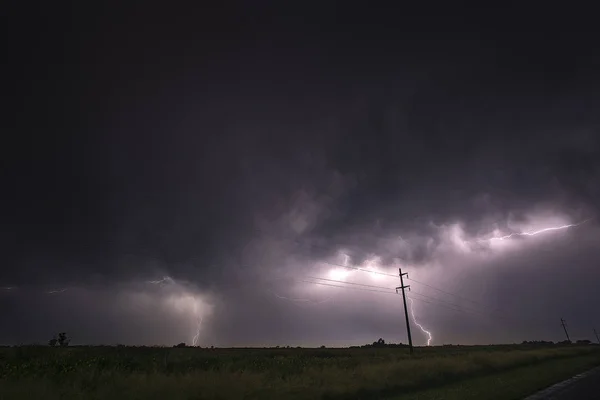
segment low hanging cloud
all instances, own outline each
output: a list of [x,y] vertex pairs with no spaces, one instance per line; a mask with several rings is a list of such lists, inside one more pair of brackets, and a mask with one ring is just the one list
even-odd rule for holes
[[[269,27],[241,26],[237,20],[216,36],[243,33],[218,49],[178,25],[163,29],[114,24],[114,33],[65,43],[45,34],[44,46],[28,45],[26,49],[58,49],[44,52],[30,67],[46,77],[50,63],[70,83],[51,81],[20,102],[27,111],[13,138],[23,141],[7,154],[10,174],[3,187],[1,228],[0,315],[11,324],[0,332],[0,343],[44,342],[57,331],[68,331],[78,343],[175,344],[181,342],[205,346],[361,344],[382,338],[394,342],[406,340],[397,269],[408,272],[414,320],[432,334],[432,343],[485,343],[543,339],[562,340],[559,317],[567,319],[575,337],[586,338],[600,318],[597,311],[598,211],[600,200],[600,147],[597,76],[571,53],[584,39],[556,42],[548,53],[520,37],[504,36],[501,42],[448,37],[414,42],[401,36],[381,38],[372,29],[332,40],[316,39],[291,22],[275,28],[273,39],[262,42],[255,33]],[[425,344],[429,335],[414,327],[416,343]],[[569,65],[550,71],[559,59]],[[57,97],[56,88],[73,88]],[[162,62],[148,62],[150,53]]]

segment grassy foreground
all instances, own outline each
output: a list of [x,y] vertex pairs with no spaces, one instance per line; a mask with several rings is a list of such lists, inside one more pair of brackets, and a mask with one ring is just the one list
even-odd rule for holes
[[219,349],[171,348],[90,347],[54,348],[32,347],[0,348],[0,399],[166,399],[326,399],[333,400],[356,399],[466,399],[470,398],[507,399],[517,398],[600,363],[600,346],[535,347],[519,346],[465,346],[420,348],[412,358],[405,348],[346,349]]
[[467,380],[433,389],[417,392],[412,394],[397,396],[392,399],[413,400],[477,400],[482,399],[491,400],[522,399],[527,396],[550,386],[555,383],[563,381],[598,365],[598,356],[589,355],[548,361],[541,364],[518,368],[481,377]]

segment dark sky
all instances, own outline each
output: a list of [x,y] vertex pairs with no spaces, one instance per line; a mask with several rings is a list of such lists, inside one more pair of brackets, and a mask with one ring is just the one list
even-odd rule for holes
[[[191,344],[200,322],[199,345],[341,345],[369,343],[381,337],[393,342],[407,342],[400,297],[361,289],[395,289],[398,278],[334,266],[340,264],[396,275],[399,267],[410,273],[416,320],[433,333],[433,344],[509,342],[535,339],[562,340],[560,317],[567,319],[574,338],[591,338],[593,326],[599,329],[600,227],[596,218],[600,201],[600,61],[597,35],[581,9],[569,20],[561,10],[439,9],[378,9],[348,5],[293,6],[261,1],[177,9],[160,6],[81,8],[50,5],[7,11],[8,67],[4,89],[9,103],[4,121],[0,285],[0,343],[44,342],[57,331],[67,330],[76,343],[170,344],[183,341]],[[416,343],[425,344],[426,336],[414,325]]]

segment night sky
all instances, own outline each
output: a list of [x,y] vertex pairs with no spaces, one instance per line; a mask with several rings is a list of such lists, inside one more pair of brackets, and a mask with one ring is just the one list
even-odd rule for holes
[[[7,12],[8,66],[3,90],[9,104],[3,119],[0,278],[0,344],[44,343],[57,332],[66,331],[76,344],[196,344],[204,346],[342,346],[369,343],[381,337],[390,342],[407,342],[401,296],[396,296],[398,267],[409,274],[415,319],[434,336],[431,344],[510,343],[525,340],[564,340],[560,317],[567,321],[572,339],[593,339],[593,328],[600,330],[600,220],[600,67],[599,36],[583,18],[575,25],[525,11],[368,9],[339,2],[337,6],[275,6],[275,2],[257,1],[199,8],[168,9],[163,6],[80,8],[49,5]],[[424,345],[428,338],[411,319],[415,344]]]

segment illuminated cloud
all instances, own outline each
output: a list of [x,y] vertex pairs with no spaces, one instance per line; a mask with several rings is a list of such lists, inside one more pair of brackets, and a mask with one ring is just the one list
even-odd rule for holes
[[[163,27],[123,18],[111,25],[111,34],[51,32],[59,21],[41,35],[33,18],[18,27],[44,41],[15,46],[31,56],[7,55],[15,63],[14,82],[32,82],[31,76],[44,76],[33,93],[17,85],[10,115],[17,118],[5,161],[2,203],[0,283],[0,313],[12,326],[0,332],[0,343],[45,342],[57,331],[73,332],[73,343],[244,345],[338,345],[406,341],[401,298],[395,294],[399,268],[409,273],[415,321],[433,335],[432,343],[482,343],[561,338],[556,316],[567,318],[575,336],[584,338],[597,321],[599,262],[600,147],[598,71],[579,67],[580,56],[595,46],[594,40],[574,36],[548,46],[520,31],[492,39],[475,32],[473,41],[461,34],[405,33],[422,29],[393,21],[339,26],[318,10],[295,11],[293,20],[267,18],[280,26],[254,26],[255,18],[230,22],[210,17],[206,26],[227,40],[208,42],[194,17]],[[429,337],[415,324],[416,337],[423,345]],[[147,11],[165,21],[163,10]],[[356,11],[357,20],[364,21],[364,7]]]

